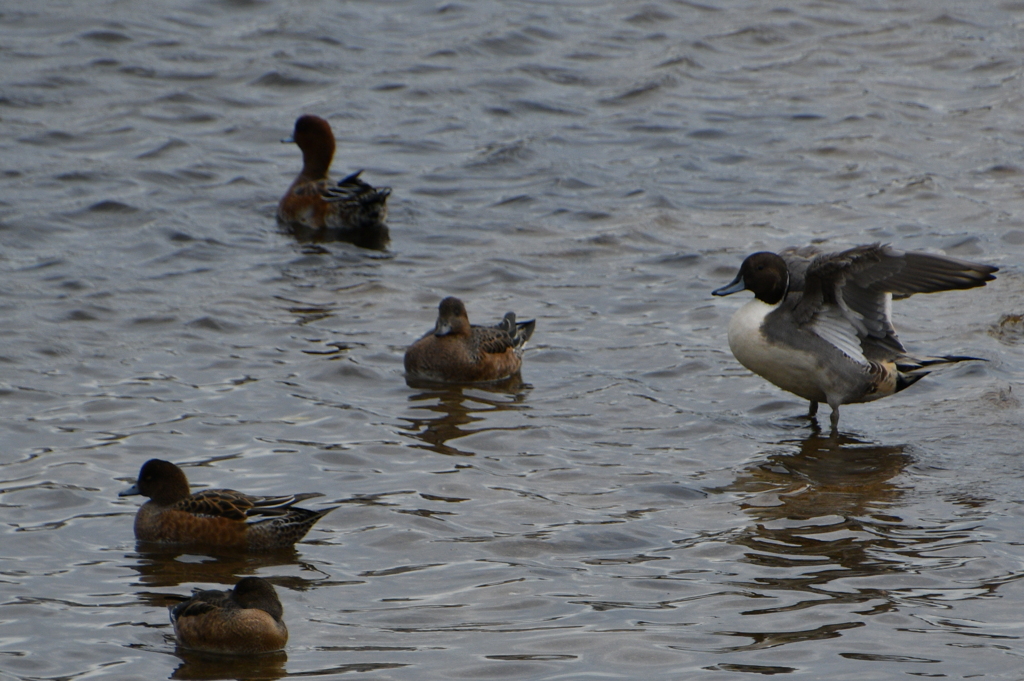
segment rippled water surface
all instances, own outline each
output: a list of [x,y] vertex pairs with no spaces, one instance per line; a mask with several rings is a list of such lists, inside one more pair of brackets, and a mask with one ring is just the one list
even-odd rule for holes
[[[0,679],[329,678],[359,671],[358,679],[723,679],[778,674],[811,679],[1020,678],[1024,653],[1021,423],[1024,103],[1021,2],[679,2],[327,2],[101,2],[6,3],[0,10],[0,426]],[[896,325],[911,351],[987,357],[941,370],[894,398],[844,408],[840,436],[830,439],[804,419],[807,404],[743,370],[726,348],[726,324],[745,296],[712,300],[710,290],[729,281],[745,253],[813,242],[836,248],[877,240],[997,264],[1000,278],[984,289],[919,297],[895,305]],[[196,487],[234,487],[256,493],[320,491],[336,509],[291,553],[234,557],[143,551],[130,529],[139,499],[116,496],[152,456],[181,463]],[[302,112],[329,118],[338,138],[336,175],[363,168],[367,181],[391,188],[391,249],[382,254],[339,243],[301,244],[277,229],[273,210],[301,163],[296,146],[279,144]],[[538,322],[519,385],[441,390],[406,385],[402,350],[430,327],[444,295],[464,298],[473,321],[493,324],[507,309]],[[269,578],[280,592],[292,638],[285,653],[252,659],[208,658],[176,650],[166,610],[172,596],[233,583],[246,574]]]

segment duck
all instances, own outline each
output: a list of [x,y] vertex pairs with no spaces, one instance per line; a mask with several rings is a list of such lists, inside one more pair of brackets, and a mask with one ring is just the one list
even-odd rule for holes
[[746,257],[732,282],[711,292],[720,297],[748,290],[755,295],[731,317],[728,329],[729,348],[741,365],[775,385],[810,402],[809,416],[814,417],[821,401],[832,408],[830,421],[833,433],[837,432],[840,405],[873,401],[908,388],[929,373],[926,367],[982,358],[955,355],[922,357],[910,356],[899,339],[891,320],[891,301],[915,294],[980,287],[995,278],[996,267],[925,252],[901,251],[888,244],[874,243],[827,254],[814,247],[792,248],[779,252],[757,252]]
[[384,250],[390,241],[390,234],[385,222],[387,215],[387,200],[392,190],[387,187],[375,188],[360,178],[362,170],[352,173],[332,186],[328,174],[335,150],[335,140],[330,124],[322,117],[306,114],[296,120],[292,136],[282,140],[283,143],[296,143],[303,153],[303,168],[278,204],[277,221],[302,239],[319,241],[332,240],[345,241],[369,249]]
[[178,645],[184,648],[198,651],[223,654],[251,654],[272,652],[282,650],[288,641],[288,631],[283,619],[283,607],[272,584],[266,580],[258,577],[243,577],[231,590],[195,590],[189,599],[168,608]]
[[532,337],[536,320],[518,322],[514,312],[508,312],[496,326],[490,327],[471,325],[464,303],[458,298],[448,296],[440,302],[435,327],[411,345],[405,352],[404,365],[407,376],[424,380],[447,383],[478,383],[499,381],[513,376],[521,370],[524,345]]
[[316,522],[337,507],[314,511],[294,506],[298,502],[324,495],[320,493],[306,493],[278,496],[255,496],[229,489],[207,489],[191,494],[187,476],[176,464],[160,459],[150,459],[141,467],[136,484],[121,492],[119,496],[142,495],[150,499],[137,510],[134,525],[135,538],[140,541],[182,546],[215,548],[225,550],[264,551],[291,547],[305,536]]

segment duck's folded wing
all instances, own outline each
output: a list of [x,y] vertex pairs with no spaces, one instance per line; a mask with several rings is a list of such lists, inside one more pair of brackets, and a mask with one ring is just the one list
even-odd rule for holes
[[219,590],[205,590],[194,593],[193,597],[171,608],[171,621],[184,617],[189,617],[202,615],[218,609],[231,607],[235,605],[227,592]]
[[525,322],[517,322],[517,327],[515,336],[513,340],[515,345],[523,345],[531,338],[537,321],[532,319]]
[[286,514],[294,504],[309,498],[324,496],[320,493],[310,493],[276,496],[251,496],[231,489],[212,489],[200,491],[175,504],[175,508],[197,515],[226,518],[241,521],[257,516],[274,516]]
[[361,179],[360,175],[364,171],[360,170],[340,180],[335,186],[326,188],[322,194],[323,200],[333,203],[352,203],[379,202],[384,200],[390,195],[391,191],[390,187],[376,188]]
[[252,504],[252,508],[248,512],[249,515],[279,515],[285,513],[296,503],[312,498],[324,496],[322,493],[302,493],[298,494],[277,496],[247,496],[248,501]]
[[509,311],[504,316],[501,322],[496,325],[495,328],[502,330],[510,336],[515,336],[517,325],[515,312]]
[[510,311],[506,313],[502,321],[497,324],[495,328],[503,331],[509,335],[512,347],[517,347],[525,344],[531,337],[535,327],[536,320],[528,320],[523,322],[517,321],[515,313]]
[[487,353],[499,354],[505,352],[510,348],[514,347],[513,343],[513,339],[504,328],[492,327],[473,327],[472,331],[477,345],[482,352]]
[[196,515],[225,518],[233,520],[244,521],[253,506],[252,499],[244,494],[233,490],[221,489],[212,489],[197,492],[173,505],[176,510],[184,511]]

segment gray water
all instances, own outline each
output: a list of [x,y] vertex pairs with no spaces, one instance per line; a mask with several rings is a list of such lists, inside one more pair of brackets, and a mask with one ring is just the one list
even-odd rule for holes
[[[353,677],[363,679],[726,679],[778,674],[807,679],[1024,678],[1021,418],[1024,152],[1024,2],[896,2],[330,2],[326,1],[6,2],[0,10],[0,427],[0,679]],[[1000,278],[983,289],[918,297],[895,304],[895,324],[911,351],[987,357],[944,369],[891,399],[843,408],[840,436],[831,440],[808,423],[805,403],[743,370],[726,348],[726,324],[745,296],[711,299],[750,251],[811,243],[837,248],[875,241],[997,264]],[[139,499],[116,496],[152,456],[183,464],[193,484],[267,494],[318,490],[340,505],[291,553],[233,558],[141,550],[130,529]],[[302,112],[329,118],[338,139],[335,176],[362,168],[371,184],[390,187],[392,249],[382,254],[339,243],[299,244],[275,225],[274,206],[302,164],[296,146],[279,144]],[[464,298],[474,323],[494,323],[508,309],[538,321],[518,387],[428,390],[405,385],[402,351],[431,326],[444,295]],[[271,579],[280,593],[292,639],[284,654],[242,659],[202,657],[176,650],[165,606],[194,587],[216,588],[251,574]]]

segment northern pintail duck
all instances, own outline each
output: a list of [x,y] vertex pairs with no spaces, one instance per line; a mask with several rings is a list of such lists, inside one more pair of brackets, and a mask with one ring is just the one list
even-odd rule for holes
[[200,651],[225,654],[248,654],[272,652],[283,649],[288,639],[288,631],[283,621],[283,607],[273,586],[267,581],[258,577],[244,577],[230,590],[195,590],[191,598],[169,609],[177,641],[181,647]]
[[389,231],[384,222],[387,216],[386,201],[391,192],[390,188],[374,188],[360,178],[361,170],[349,175],[335,185],[330,184],[328,172],[335,150],[335,140],[329,123],[321,117],[303,114],[296,122],[292,136],[281,141],[297,143],[303,154],[303,168],[279,203],[277,217],[280,222],[291,229],[299,236],[316,240],[338,240],[350,242],[365,248],[384,249],[389,241]]
[[176,464],[152,458],[142,466],[136,484],[121,492],[120,496],[143,495],[150,499],[138,509],[133,529],[138,540],[186,546],[203,546],[213,548],[258,551],[290,547],[305,536],[314,524],[335,507],[314,511],[293,506],[298,502],[323,495],[318,492],[269,497],[248,495],[231,489],[209,489],[191,493],[186,475]]
[[430,381],[461,383],[490,382],[505,379],[515,374],[521,369],[523,347],[534,331],[535,321],[517,322],[514,312],[508,312],[499,324],[493,327],[471,326],[464,303],[456,297],[447,297],[441,301],[435,327],[407,349],[404,358],[405,370],[409,376]]
[[820,253],[815,248],[788,249],[780,253],[760,252],[747,256],[733,282],[712,292],[719,297],[749,289],[756,297],[734,313],[728,328],[729,349],[743,366],[781,388],[810,401],[810,415],[816,414],[818,402],[827,402],[832,409],[831,422],[833,431],[837,429],[840,405],[876,400],[907,388],[926,375],[924,366],[978,359],[964,356],[911,357],[899,340],[890,319],[892,297],[904,298],[913,294],[979,287],[994,278],[995,267],[927,253],[899,251],[888,245],[871,244],[835,253]]

